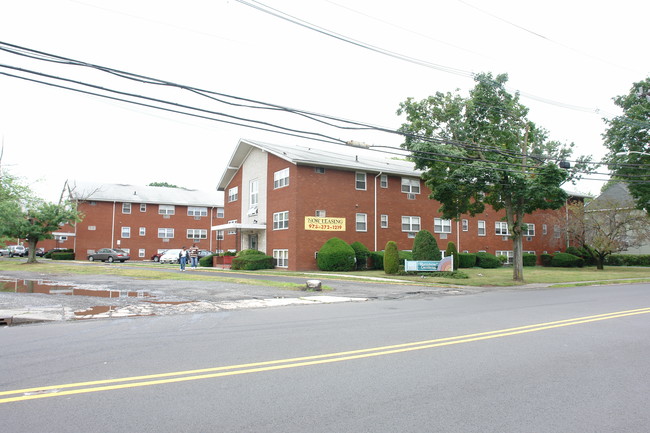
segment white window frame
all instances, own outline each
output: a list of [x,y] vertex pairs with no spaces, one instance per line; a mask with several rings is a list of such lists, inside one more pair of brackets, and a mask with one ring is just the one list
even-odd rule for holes
[[403,177],[401,179],[401,192],[409,194],[420,194],[420,179]]
[[526,225],[526,229],[522,232],[524,237],[531,237],[535,236],[535,224],[529,223],[525,223]]
[[321,217],[322,218],[326,217],[326,210],[316,210],[315,212],[315,216],[317,217]]
[[203,217],[208,215],[208,212],[207,207],[200,207],[188,206],[187,211],[187,216]]
[[187,239],[207,239],[207,229],[187,229],[186,233]]
[[[231,229],[229,230],[228,231],[228,235],[235,235],[237,234],[237,230],[235,229]],[[237,223],[237,219],[233,219],[235,220],[230,220],[229,219],[228,224],[233,224]]]
[[140,212],[146,212],[147,206],[147,204],[145,203],[141,203],[140,206]]
[[225,216],[225,211],[223,207],[217,207],[216,210],[216,217],[219,218],[224,218]]
[[280,211],[282,212],[277,212],[273,214],[273,230],[285,230],[289,228],[289,211]]
[[173,205],[164,205],[160,204],[159,206],[158,213],[161,215],[174,215],[175,213],[175,206]]
[[140,227],[139,230],[139,236],[146,236],[146,227]]
[[257,208],[259,201],[259,181],[258,179],[254,179],[249,182],[249,209]]
[[274,189],[284,188],[290,184],[290,171],[288,167],[287,168],[274,172]]
[[482,220],[478,220],[477,222],[478,236],[486,236],[486,221]]
[[144,258],[146,253],[145,249],[139,249],[138,256],[140,258]]
[[497,257],[502,255],[507,257],[507,259],[506,263],[509,264],[513,264],[514,262],[514,251],[510,250],[498,250],[494,252]]
[[495,234],[499,236],[508,236],[510,235],[507,222],[500,221],[496,221],[498,222],[495,222]]
[[230,188],[228,191],[228,202],[233,202],[238,200],[238,186],[237,186]]
[[380,217],[380,227],[383,228],[388,228],[388,215],[386,214],[381,214]]
[[122,204],[122,214],[131,214],[132,206],[133,205],[129,202],[125,202],[123,203]]
[[389,187],[388,182],[388,175],[384,174],[383,174],[381,175],[380,176],[380,187],[383,188],[387,188]]
[[358,190],[367,190],[367,173],[363,172],[355,172],[355,189]]
[[469,223],[468,219],[462,219],[461,223],[462,231],[465,232],[469,231]]
[[356,216],[355,223],[356,231],[359,232],[367,232],[367,226],[368,228],[367,219],[367,214],[365,213],[357,213]]
[[126,226],[122,226],[124,227],[121,227],[121,238],[130,238],[131,236],[131,234],[130,227]]
[[216,240],[223,240],[225,239],[224,232],[223,230],[217,230],[216,233]]
[[553,235],[554,239],[561,239],[561,229],[559,225],[554,225],[553,230]]
[[548,233],[548,229],[547,224],[542,224],[542,233],[543,235],[547,235]]
[[273,252],[273,257],[276,261],[276,267],[279,267],[284,268],[288,267],[289,254],[289,250],[287,249],[274,249]]
[[174,238],[174,228],[158,228],[158,238],[165,239],[170,239]]
[[418,216],[402,216],[402,232],[419,232],[421,229],[421,218]]
[[448,234],[452,233],[452,225],[451,220],[447,219],[439,218],[434,218],[434,233],[443,233]]

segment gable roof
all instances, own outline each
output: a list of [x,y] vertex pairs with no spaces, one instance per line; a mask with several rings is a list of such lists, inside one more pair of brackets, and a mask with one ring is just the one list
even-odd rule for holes
[[193,206],[220,207],[224,205],[224,194],[216,191],[203,191],[181,188],[159,187],[122,184],[107,184],[83,182],[71,187],[70,198],[74,200],[95,201],[123,202],[153,204],[163,204],[185,206]]
[[423,172],[415,169],[414,163],[404,160],[405,156],[396,147],[393,153],[384,149],[380,151],[363,147],[331,144],[327,146],[320,144],[298,145],[281,145],[245,139],[240,139],[232,155],[227,167],[218,184],[218,190],[223,191],[243,164],[246,158],[253,149],[259,149],[274,155],[296,165],[313,166],[353,171],[360,171],[403,176],[420,177]]

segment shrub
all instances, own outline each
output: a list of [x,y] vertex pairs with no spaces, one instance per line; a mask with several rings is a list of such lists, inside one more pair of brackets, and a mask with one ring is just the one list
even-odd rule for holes
[[550,254],[549,254],[544,253],[540,255],[541,263],[542,261],[542,266],[546,267],[550,267],[553,256]]
[[202,267],[213,267],[213,257],[217,254],[212,254],[203,257],[199,259],[199,266]]
[[72,252],[53,252],[51,255],[51,259],[54,260],[74,260],[76,255]]
[[605,257],[605,265],[616,266],[650,266],[650,255],[644,255],[622,254],[613,254]]
[[373,251],[375,252],[370,252],[370,268],[374,270],[383,270],[383,252],[381,251]]
[[415,237],[412,250],[413,260],[441,260],[441,253],[438,247],[435,237],[427,230],[420,230]]
[[356,264],[356,270],[366,270],[368,267],[368,257],[370,256],[370,252],[368,248],[360,242],[356,241],[349,245],[355,250]]
[[236,270],[247,270],[270,269],[274,269],[273,257],[262,254],[250,254],[242,256],[236,257],[233,259],[231,269]]
[[255,255],[265,255],[263,252],[256,249],[245,249],[247,250],[242,250],[236,253],[236,257],[241,257]]
[[508,260],[508,257],[505,255],[498,255],[500,256],[496,256],[500,263],[503,265],[507,264]]
[[237,254],[236,252],[230,251],[226,251],[221,254],[223,256],[236,256]]
[[58,249],[60,250],[49,251],[46,253],[45,253],[43,257],[46,258],[52,258],[52,254],[55,253],[72,253],[75,251],[72,249]]
[[566,253],[558,253],[553,256],[551,262],[551,266],[556,267],[584,267],[584,261],[582,258]]
[[453,269],[456,270],[459,268],[459,261],[458,252],[454,242],[449,242],[447,247],[445,257],[453,256]]
[[355,268],[355,251],[351,246],[341,239],[335,237],[328,240],[321,248],[318,253],[317,260],[317,264],[320,270],[327,271],[353,271]]
[[460,253],[458,254],[459,262],[459,268],[473,268],[476,264],[477,259],[476,254],[470,253]]
[[523,266],[535,266],[537,262],[537,256],[534,254],[525,253],[524,255],[523,253]]
[[498,268],[502,266],[501,262],[497,257],[492,254],[485,252],[476,253],[476,257],[477,261],[476,266],[486,269],[491,268]]
[[384,270],[386,274],[397,274],[399,270],[399,253],[397,245],[394,241],[389,241],[386,245],[384,255]]

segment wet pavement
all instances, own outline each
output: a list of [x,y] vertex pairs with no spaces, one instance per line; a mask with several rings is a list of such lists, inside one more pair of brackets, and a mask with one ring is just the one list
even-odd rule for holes
[[[151,267],[161,273],[161,279],[147,280],[121,276],[98,274],[43,274],[20,271],[0,271],[0,325],[12,325],[35,322],[197,313],[247,308],[265,308],[278,306],[344,302],[363,302],[386,299],[395,299],[428,296],[447,296],[481,292],[483,288],[473,288],[404,284],[393,281],[359,281],[338,279],[331,275],[311,274],[307,277],[294,277],[245,274],[238,274],[231,271],[193,270],[186,272],[214,278],[202,281],[176,280],[163,278],[165,273],[178,273],[178,269],[157,267]],[[320,279],[326,291],[303,291],[298,287],[304,287],[307,280]],[[219,281],[219,278],[240,278],[261,280],[259,285]],[[296,285],[296,289],[285,288],[263,283],[266,281],[292,283]]]

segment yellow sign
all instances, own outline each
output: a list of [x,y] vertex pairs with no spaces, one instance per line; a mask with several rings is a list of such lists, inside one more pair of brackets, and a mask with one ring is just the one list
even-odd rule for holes
[[305,230],[326,231],[346,231],[346,218],[339,218],[317,217],[305,216]]

